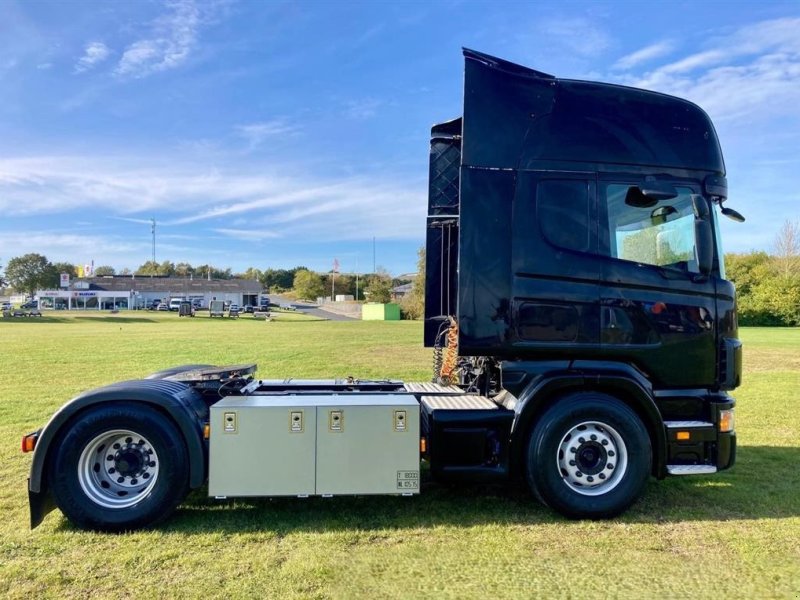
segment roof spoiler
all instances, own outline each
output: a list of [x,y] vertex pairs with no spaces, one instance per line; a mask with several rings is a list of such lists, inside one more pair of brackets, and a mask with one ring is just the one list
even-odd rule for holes
[[475,60],[485,65],[507,73],[525,77],[554,80],[556,77],[546,73],[532,69],[483,53],[466,48],[462,48],[464,57],[468,60]]

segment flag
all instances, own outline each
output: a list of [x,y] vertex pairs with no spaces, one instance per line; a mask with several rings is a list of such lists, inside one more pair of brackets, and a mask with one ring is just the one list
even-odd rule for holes
[[333,263],[333,271],[334,273],[338,272],[339,268],[339,262],[337,258],[334,258]]

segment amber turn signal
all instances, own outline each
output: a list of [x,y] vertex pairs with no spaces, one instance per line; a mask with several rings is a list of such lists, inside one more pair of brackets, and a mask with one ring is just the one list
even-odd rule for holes
[[427,445],[426,438],[421,436],[420,441],[420,452],[424,454],[427,450]]
[[686,441],[690,440],[691,435],[689,431],[678,431],[676,434],[676,439],[679,441]]
[[210,424],[206,423],[204,427],[203,433],[204,439],[209,439],[210,437]]
[[21,446],[21,451],[24,453],[32,452],[35,448],[38,437],[38,432],[33,434],[29,434],[22,437]]
[[734,430],[735,422],[734,413],[734,409],[727,409],[719,412],[719,432],[731,432]]

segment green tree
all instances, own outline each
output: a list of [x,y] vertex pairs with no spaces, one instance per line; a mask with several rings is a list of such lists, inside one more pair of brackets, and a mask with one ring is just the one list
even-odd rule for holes
[[175,265],[171,261],[165,260],[159,265],[158,274],[162,276],[171,277],[175,275]]
[[194,268],[189,263],[185,262],[179,262],[174,266],[175,275],[181,277],[190,277],[194,272]]
[[[78,276],[78,272],[77,268],[74,264],[67,262],[56,262],[51,265],[53,270],[60,279],[60,273],[65,273],[69,275],[70,279],[76,278]],[[59,281],[55,281],[55,285],[58,285]]]
[[53,273],[53,266],[45,256],[34,253],[30,253],[19,257],[12,258],[6,267],[6,276],[11,286],[18,291],[24,292],[30,295],[34,295],[38,289],[49,287],[49,279]]
[[333,280],[334,274],[330,272],[324,275],[324,283],[325,295],[330,295],[332,291],[335,291],[335,295],[355,295],[355,280],[351,275],[336,273],[335,276],[335,285],[333,285]]
[[77,267],[71,263],[65,262],[51,263],[43,282],[45,288],[52,289],[60,287],[60,275],[63,273],[69,275],[71,281],[72,280],[78,277],[78,273]]
[[726,275],[736,286],[739,323],[743,325],[782,326],[793,326],[800,325],[800,273],[794,273],[791,267],[787,269],[787,258],[790,254],[771,256],[764,252],[752,252],[745,254],[729,254],[725,256]]
[[412,284],[411,291],[400,301],[401,309],[405,319],[422,319],[424,315],[425,283],[425,266],[426,260],[425,247],[423,246],[418,249],[417,274]]
[[159,275],[159,263],[152,261],[147,261],[136,269],[135,274],[142,276],[155,276]]
[[263,277],[263,273],[259,269],[252,267],[248,267],[244,272],[236,275],[237,278],[245,279],[250,280],[258,280],[260,283]]
[[367,283],[365,289],[365,294],[366,298],[369,302],[386,303],[390,302],[391,298],[391,277],[384,268],[378,267],[377,272],[367,276]]
[[194,268],[194,274],[196,278],[213,279],[230,279],[233,277],[232,270],[229,268],[223,270],[213,266],[213,265],[204,264]]
[[104,266],[99,266],[94,269],[94,275],[98,277],[112,276],[116,274],[115,269],[111,266],[102,265]]
[[279,292],[292,289],[294,285],[294,278],[297,272],[301,270],[309,270],[302,266],[298,266],[292,269],[278,269],[268,268],[264,271],[260,280],[265,289],[267,289],[272,293],[279,293]]
[[307,300],[313,300],[325,294],[325,290],[322,278],[318,274],[302,268],[295,273],[293,285],[294,290],[298,297]]

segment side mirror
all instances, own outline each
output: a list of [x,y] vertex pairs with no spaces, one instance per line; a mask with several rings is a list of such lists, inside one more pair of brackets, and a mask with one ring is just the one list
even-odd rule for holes
[[629,188],[625,198],[625,203],[630,206],[637,208],[649,208],[654,206],[659,201],[675,198],[678,194],[673,185],[652,181],[646,181],[638,186],[632,186]]
[[701,275],[706,276],[710,275],[713,265],[714,241],[713,234],[709,217],[710,213],[707,201],[701,195],[692,195],[692,202],[695,215],[694,227],[695,233],[695,244],[697,256],[698,268]]
[[669,216],[677,213],[677,210],[672,206],[663,206],[653,210],[651,214],[651,220],[654,225],[659,225],[667,222]]
[[742,214],[735,210],[730,208],[725,207],[721,207],[721,214],[735,221],[740,223],[745,222],[745,218]]

